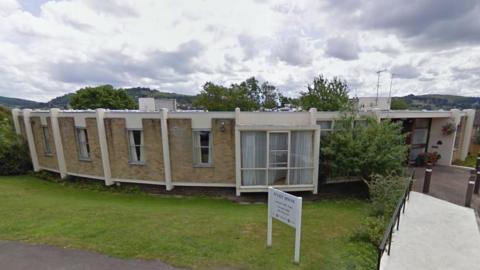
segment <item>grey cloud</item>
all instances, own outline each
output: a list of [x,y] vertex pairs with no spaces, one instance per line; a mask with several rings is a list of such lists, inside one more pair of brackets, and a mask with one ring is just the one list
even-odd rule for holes
[[121,1],[111,0],[100,0],[102,1],[94,0],[87,0],[86,3],[92,8],[97,11],[99,11],[103,13],[108,14],[119,16],[132,17],[138,17],[139,15],[137,11],[133,9],[133,6],[130,6],[124,3],[121,3]]
[[112,51],[103,51],[99,53],[92,59],[86,62],[62,62],[49,65],[52,77],[57,80],[70,83],[110,83],[116,85],[126,84],[132,79],[148,78],[160,82],[179,82],[188,80],[189,75],[199,72],[209,72],[195,62],[196,58],[203,52],[204,48],[201,44],[196,41],[192,41],[180,45],[178,49],[174,51],[162,51],[158,50],[148,53],[146,59],[141,60],[135,59],[120,52]]
[[[447,0],[431,0],[409,1],[392,0],[376,1],[348,1],[331,1],[329,5],[335,12],[333,16],[339,17],[351,27],[357,27],[377,30],[392,31],[404,38],[408,42],[413,45],[423,47],[445,47],[460,44],[480,44],[480,2],[475,0],[459,0],[455,1]],[[360,11],[355,15],[352,13],[356,10]]]
[[339,38],[332,38],[327,41],[326,49],[325,52],[328,56],[345,60],[353,60],[358,59],[358,55],[359,49],[358,45],[350,40],[343,38],[337,37]]
[[396,65],[391,68],[391,72],[393,73],[395,78],[407,79],[411,79],[419,77],[421,74],[417,68],[411,65]]
[[279,45],[273,49],[273,57],[290,65],[299,66],[306,66],[312,64],[313,52],[307,48],[306,44],[302,43],[299,38],[292,37],[288,37],[277,43]]

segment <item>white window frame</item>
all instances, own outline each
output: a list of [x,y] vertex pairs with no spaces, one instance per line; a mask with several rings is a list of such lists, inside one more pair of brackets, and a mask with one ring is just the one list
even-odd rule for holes
[[[91,161],[90,144],[89,145],[88,133],[87,129],[84,127],[76,127],[75,129],[75,133],[76,137],[77,145],[79,160],[86,161]],[[79,133],[83,131],[85,134],[85,140],[84,142],[80,141],[80,135]],[[85,147],[85,151],[87,154],[87,156],[82,156],[82,152],[80,148]]]
[[50,142],[50,132],[48,128],[48,126],[42,126],[42,134],[44,146],[44,152],[46,156],[52,156],[53,154]]
[[[211,129],[193,129],[192,132],[192,156],[193,166],[196,167],[212,167],[213,165],[213,134]],[[197,147],[195,144],[196,137],[201,135],[199,134],[202,132],[209,132],[209,143],[208,147],[204,146],[201,146],[201,145]],[[201,149],[203,148],[208,149],[208,162],[206,163],[202,162],[201,159]],[[194,154],[196,153],[200,153],[200,160],[198,160],[198,157]],[[195,149],[200,148],[197,150]]]
[[[144,133],[142,129],[127,129],[128,154],[128,158],[129,164],[142,165],[146,164],[145,163],[145,159],[144,142]],[[140,144],[136,144],[133,137],[133,132],[134,132],[136,131],[140,132]],[[131,151],[135,151],[135,157],[136,155],[136,148],[140,146],[140,158],[136,157],[134,160],[133,152]]]
[[[306,129],[292,130],[257,130],[241,129],[240,132],[240,137],[242,132],[254,131],[259,132],[266,132],[266,168],[244,168],[240,160],[241,179],[240,179],[242,187],[254,188],[271,186],[276,187],[287,187],[296,186],[298,185],[290,185],[290,169],[311,169],[315,172],[315,153],[312,157],[312,166],[308,167],[291,167],[290,165],[291,151],[290,153],[291,145],[291,131],[311,131],[315,137],[315,130]],[[287,156],[287,167],[270,167],[270,133],[288,133],[287,150],[288,148]],[[248,170],[261,170],[265,171],[265,185],[243,185],[243,172]],[[268,174],[269,170],[287,170],[287,175],[286,180],[284,185],[268,185]],[[313,139],[312,144],[315,149],[315,139],[311,138]],[[311,185],[314,185],[316,183],[312,177],[312,181]],[[301,184],[299,186],[303,186],[306,184]],[[315,173],[313,173],[313,177],[315,177]]]

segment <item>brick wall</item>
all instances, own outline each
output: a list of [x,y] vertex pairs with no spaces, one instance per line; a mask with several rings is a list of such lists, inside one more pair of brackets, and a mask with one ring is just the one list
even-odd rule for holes
[[40,117],[31,117],[30,122],[32,126],[32,131],[34,139],[35,148],[38,156],[38,161],[40,166],[43,167],[58,170],[58,160],[57,160],[52,128],[51,124],[50,117],[46,117],[49,134],[49,143],[51,151],[51,154],[47,154],[45,151],[45,146],[42,126]]
[[[193,167],[193,149],[192,126],[191,119],[168,119],[170,154],[172,177],[172,183],[178,182],[218,183],[235,184],[235,123],[233,119],[212,119],[213,151],[213,163],[211,167]],[[225,125],[225,131],[221,132],[221,124],[223,121]]]
[[72,173],[96,176],[104,176],[103,170],[97,128],[97,123],[95,118],[86,118],[85,120],[90,152],[90,160],[80,160],[79,158],[76,129],[73,117],[59,117],[58,119],[63,148],[67,172]]
[[164,181],[163,147],[162,147],[160,119],[142,119],[143,132],[144,136],[144,144],[145,164],[140,165],[136,164],[129,164],[128,153],[128,140],[125,119],[117,118],[108,118],[104,120],[109,154],[112,178],[145,180],[152,181]]

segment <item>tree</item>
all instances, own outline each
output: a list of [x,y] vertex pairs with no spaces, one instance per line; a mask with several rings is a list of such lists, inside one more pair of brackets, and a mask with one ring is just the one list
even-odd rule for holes
[[228,87],[217,85],[211,82],[207,82],[203,87],[202,91],[196,98],[193,103],[194,106],[212,111],[232,111],[237,107],[244,111],[252,111],[262,109],[272,109],[277,107],[280,102],[280,95],[274,86],[266,82],[261,84],[253,77],[252,77],[238,84],[232,84]]
[[351,107],[348,95],[349,90],[346,82],[335,77],[331,80],[329,80],[322,75],[314,78],[313,85],[307,85],[307,92],[301,92],[300,101],[301,106],[305,109],[315,108],[320,111],[339,111]]
[[71,97],[70,102],[70,106],[74,109],[95,109],[99,108],[112,109],[136,109],[137,105],[133,99],[128,94],[125,90],[119,89],[115,89],[110,85],[103,85],[95,87],[86,87],[79,90]]
[[391,101],[391,109],[394,110],[404,110],[408,109],[408,105],[406,101],[402,98],[392,98]]

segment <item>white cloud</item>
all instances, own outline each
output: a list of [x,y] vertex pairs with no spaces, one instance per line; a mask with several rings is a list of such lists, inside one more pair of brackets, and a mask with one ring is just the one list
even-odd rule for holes
[[[206,81],[228,84],[238,82],[254,75],[276,85],[287,95],[296,96],[316,75],[339,76],[350,84],[353,95],[373,95],[376,91],[376,70],[387,68],[399,75],[394,80],[393,95],[433,92],[478,95],[477,89],[480,77],[473,75],[480,67],[480,50],[474,13],[480,7],[469,0],[465,0],[449,14],[448,1],[443,1],[437,6],[429,0],[405,7],[405,12],[396,12],[405,6],[403,1],[389,1],[387,13],[375,19],[367,17],[382,5],[347,0],[330,2],[310,0],[300,1],[234,1],[208,0],[197,2],[182,0],[153,1],[149,0],[59,0],[23,1],[1,0],[0,8],[0,95],[28,98],[45,101],[60,94],[73,91],[85,85],[109,83],[119,87],[141,86],[188,94],[195,94]],[[388,94],[389,76],[381,77],[381,94]],[[444,26],[449,22],[463,30],[459,32]]]

